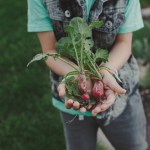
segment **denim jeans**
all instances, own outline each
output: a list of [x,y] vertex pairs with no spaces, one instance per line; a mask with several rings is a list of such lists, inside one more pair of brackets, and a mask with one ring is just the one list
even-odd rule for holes
[[66,138],[67,150],[95,150],[96,148],[97,129],[100,127],[108,139],[115,148],[117,150],[147,150],[148,147],[146,139],[146,120],[145,116],[141,99],[138,90],[137,90],[131,95],[130,96],[127,105],[125,109],[121,115],[119,116],[108,125],[104,125],[105,120],[103,119],[99,119],[95,117],[85,117],[85,115],[83,120],[79,120],[77,116],[72,123],[68,124],[66,122],[72,119],[75,116],[62,112],[61,111],[61,116],[64,127],[65,137]]

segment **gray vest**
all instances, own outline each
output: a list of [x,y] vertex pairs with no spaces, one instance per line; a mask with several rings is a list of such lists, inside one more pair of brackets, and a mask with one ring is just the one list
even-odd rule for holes
[[[94,3],[90,11],[88,20],[87,20],[89,23],[95,21],[101,21],[105,24],[103,26],[92,30],[92,37],[94,41],[93,53],[94,51],[95,53],[95,49],[99,48],[106,49],[110,50],[113,45],[114,44],[119,27],[125,22],[125,11],[128,1],[129,0],[94,0]],[[81,17],[86,19],[86,6],[84,0],[66,0],[67,2],[68,3],[64,3],[65,0],[43,0],[46,8],[49,14],[50,19],[52,20],[55,36],[57,40],[66,35],[64,31],[64,26],[69,23],[70,20],[74,17]],[[135,90],[137,90],[138,76],[138,67],[136,61],[133,56],[131,56],[127,63],[119,70],[119,76],[120,78],[123,82],[123,86],[127,91],[127,95],[122,97],[118,96],[117,96],[115,104],[110,108],[108,110],[101,114],[101,118],[105,119],[105,124],[107,124],[112,120],[113,120],[121,114],[125,108],[127,104],[128,98],[132,95]],[[52,87],[52,93],[55,98],[62,101],[64,100],[58,96],[57,89],[58,84],[61,80],[62,78],[50,71],[50,75]]]
[[[127,4],[127,0],[119,0],[115,1],[111,0],[95,0],[93,5],[89,14],[88,22],[98,21],[102,21],[104,24],[102,27],[94,29],[93,32],[93,39],[95,43],[94,47],[97,48],[101,48],[110,49],[112,46],[115,40],[118,29],[125,21],[125,9]],[[53,24],[55,35],[57,40],[64,36],[65,36],[64,27],[64,25],[68,24],[70,20],[74,17],[81,17],[86,19],[86,6],[84,0],[68,0],[68,3],[64,3],[63,0],[44,0],[44,3],[51,19]]]

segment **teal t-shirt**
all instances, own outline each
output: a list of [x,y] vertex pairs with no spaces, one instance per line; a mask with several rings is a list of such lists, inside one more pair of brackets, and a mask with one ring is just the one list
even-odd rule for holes
[[[28,32],[37,32],[48,31],[52,31],[53,29],[52,23],[49,17],[47,10],[46,10],[42,0],[28,0]],[[121,26],[120,27],[118,31],[118,34],[124,34],[122,33],[132,32],[138,30],[144,26],[141,14],[141,10],[139,0],[129,0],[128,4],[125,11],[126,22]],[[61,102],[56,100],[55,98],[52,98],[52,101],[54,106],[62,111],[75,115],[76,114],[81,115],[81,114],[83,115],[80,111],[76,111],[72,109],[69,109],[69,110],[65,108],[64,103]],[[86,16],[88,17],[89,13],[94,1],[92,0],[85,0],[87,12]],[[88,116],[92,116],[90,112],[85,112],[84,115]]]
[[[53,30],[53,28],[52,23],[50,19],[47,11],[45,8],[44,3],[43,5],[43,0],[28,0],[28,32],[36,32],[49,31]],[[137,30],[143,27],[143,22],[141,14],[141,10],[139,0],[129,0],[125,13],[126,21],[123,25],[119,28],[118,33],[123,33],[132,32]],[[93,0],[85,0],[87,11],[87,18],[90,11],[91,7],[93,3]]]

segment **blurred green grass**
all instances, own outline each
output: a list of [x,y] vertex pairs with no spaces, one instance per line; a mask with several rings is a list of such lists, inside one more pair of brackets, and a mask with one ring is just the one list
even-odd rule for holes
[[37,53],[41,52],[39,42],[35,34],[27,33],[26,25],[27,23],[27,6],[26,1],[10,1],[3,1],[3,6],[0,10],[1,27],[0,32],[0,99],[0,150],[59,150],[57,149],[66,150],[65,145],[63,133],[63,129],[61,124],[59,114],[57,110],[53,108],[51,104],[50,85],[50,81],[48,75],[48,70],[44,62],[34,63],[28,69],[26,66],[29,60]]
[[149,7],[150,5],[150,1],[148,0],[140,0],[140,2],[143,8],[144,7]]
[[[59,150],[57,149],[66,150],[65,143],[63,133],[63,129],[60,121],[59,112],[51,106],[50,81],[48,77],[48,70],[44,62],[34,63],[28,68],[26,68],[26,65],[33,56],[41,51],[39,43],[35,33],[27,33],[26,25],[27,23],[27,6],[26,1],[4,1],[0,0],[0,4],[2,4],[0,11],[1,26],[0,33],[0,100],[0,150]],[[148,3],[149,0],[145,0],[142,4],[144,5]]]
[[[145,76],[140,81],[140,86],[146,88],[146,87],[150,87],[150,77],[149,79],[150,73],[150,51],[149,53],[150,49],[150,23],[149,23],[145,21],[144,26],[145,27],[140,30],[134,33],[133,40],[133,52],[135,57],[141,60],[142,60],[141,68],[142,67],[146,67],[148,68]],[[142,75],[142,72],[141,73]]]

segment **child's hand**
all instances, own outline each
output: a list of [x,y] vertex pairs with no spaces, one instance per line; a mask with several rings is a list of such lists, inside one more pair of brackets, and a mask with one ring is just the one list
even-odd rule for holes
[[[72,109],[79,110],[79,108],[82,113],[85,112],[86,112],[87,108],[83,107],[81,107],[79,102],[75,101],[75,102],[71,99],[66,99],[65,97],[65,105],[67,109],[74,108]],[[65,83],[64,85],[64,83],[60,83],[57,89],[60,97],[64,97],[66,93]],[[92,87],[92,82],[89,80],[86,81],[87,90],[90,94]]]
[[103,77],[103,81],[102,79],[103,82],[105,91],[106,99],[103,104],[98,104],[92,111],[92,113],[94,116],[101,112],[105,111],[106,110],[112,105],[114,104],[116,98],[116,94],[125,94],[126,92],[126,90],[121,87],[117,82],[115,78],[106,70],[101,70],[101,73]]
[[103,103],[101,103],[97,104],[97,105],[92,111],[93,116],[95,116],[99,113],[105,111],[114,104],[116,97],[116,93],[110,89],[108,89],[108,86],[106,90],[105,88],[105,93],[106,99],[103,100]]
[[[113,76],[107,71],[106,70],[102,70],[101,73],[103,77],[104,88],[105,90],[106,100],[103,101],[106,103],[101,104],[97,104],[97,105],[92,111],[92,113],[94,116],[101,112],[105,111],[106,110],[114,103],[116,98],[116,94],[125,94],[126,92],[126,90],[121,87],[117,82]],[[80,109],[81,112],[86,112],[86,110],[88,110],[92,108],[92,106],[88,106],[87,108],[84,107],[80,108],[80,103],[76,101],[75,103],[72,99],[65,99],[65,104],[66,108],[70,109],[71,108],[75,109],[76,110]],[[65,84],[63,83],[61,83],[58,87],[59,96],[65,96],[66,92],[65,88]],[[92,88],[92,83],[91,81],[87,81],[87,85],[89,92]]]
[[108,87],[112,90],[118,94],[125,94],[126,92],[126,90],[121,87],[117,82],[115,78],[106,70],[101,70],[100,72],[103,77],[102,82],[103,82],[105,87]]

